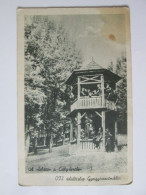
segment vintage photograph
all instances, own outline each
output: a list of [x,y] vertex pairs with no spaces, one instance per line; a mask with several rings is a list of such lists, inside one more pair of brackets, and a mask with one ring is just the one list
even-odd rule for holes
[[132,182],[132,111],[131,78],[130,41],[130,33],[129,10],[126,6],[114,8],[59,8],[37,9],[22,9],[18,10],[18,130],[19,164],[19,177],[20,185],[91,185],[128,184]]

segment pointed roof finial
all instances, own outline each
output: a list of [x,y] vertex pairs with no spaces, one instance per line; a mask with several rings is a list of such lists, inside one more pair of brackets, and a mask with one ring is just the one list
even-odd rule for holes
[[93,56],[92,58],[92,62],[94,62]]

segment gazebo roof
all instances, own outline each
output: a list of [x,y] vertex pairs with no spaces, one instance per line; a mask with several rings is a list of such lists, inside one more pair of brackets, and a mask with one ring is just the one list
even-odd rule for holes
[[78,70],[94,70],[97,69],[95,70],[103,69],[103,67],[97,64],[93,59],[92,57],[92,61],[88,64],[84,66],[83,66]]
[[122,78],[120,77],[116,74],[112,72],[105,68],[104,68],[98,64],[93,60],[93,59],[92,57],[92,61],[88,64],[84,66],[83,66],[79,69],[75,69],[68,79],[67,78],[66,84],[69,84],[70,85],[74,79],[76,79],[77,76],[80,76],[92,74],[103,74],[105,75],[116,83],[117,82]]

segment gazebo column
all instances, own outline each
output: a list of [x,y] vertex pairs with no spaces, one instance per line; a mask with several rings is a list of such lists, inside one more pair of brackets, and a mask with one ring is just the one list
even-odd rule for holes
[[117,125],[117,120],[115,120],[115,151],[119,150],[117,148],[117,130],[118,132]]
[[105,105],[105,101],[104,88],[104,77],[105,76],[101,75],[101,84],[102,98],[102,106],[104,109]]
[[73,119],[71,119],[70,124],[70,141],[73,141]]
[[78,128],[77,137],[77,143],[79,144],[80,143],[80,139],[81,129],[81,114],[78,110],[77,117]]
[[[105,111],[102,111],[102,123],[103,137],[103,146],[102,150],[105,151]],[[105,101],[104,88],[104,77],[105,76],[101,75],[101,83],[102,97],[102,108],[106,107],[105,106]]]
[[78,85],[78,91],[77,94],[78,92],[77,96],[79,102],[81,89],[80,82],[80,78],[79,76],[77,81]]
[[105,111],[102,111],[102,123],[103,137],[103,148],[102,148],[104,152],[105,150]]

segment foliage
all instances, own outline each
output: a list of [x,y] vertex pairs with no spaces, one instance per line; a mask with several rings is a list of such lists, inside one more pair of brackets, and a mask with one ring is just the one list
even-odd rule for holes
[[34,130],[43,128],[47,134],[49,134],[64,130],[63,127],[66,122],[66,115],[68,111],[68,104],[70,100],[70,96],[69,91],[65,84],[65,82],[68,77],[73,69],[80,67],[81,61],[81,56],[80,51],[77,50],[75,44],[69,40],[69,35],[65,31],[62,25],[50,20],[47,16],[34,16],[29,18],[29,23],[26,17],[25,28],[25,126],[27,132],[32,126]]
[[116,92],[118,99],[117,105],[118,107],[118,120],[119,128],[120,133],[126,133],[127,131],[127,63],[126,54],[123,52],[120,57],[117,58],[117,61],[115,65],[112,61],[108,69],[112,71],[118,75],[121,76],[122,79],[118,82],[116,88]]

